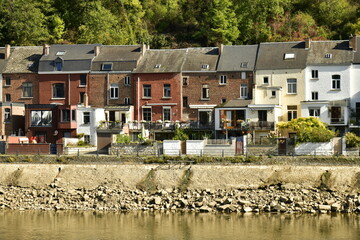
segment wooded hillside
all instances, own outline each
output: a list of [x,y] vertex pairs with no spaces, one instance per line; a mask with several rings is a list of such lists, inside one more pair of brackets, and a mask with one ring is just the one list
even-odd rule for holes
[[23,45],[38,45],[43,42],[52,43],[97,43],[123,45],[145,43],[149,44],[153,48],[176,48],[192,46],[214,46],[220,43],[227,44],[252,44],[269,41],[287,41],[303,39],[309,37],[316,39],[348,39],[350,34],[360,34],[360,0],[0,0],[0,44]]

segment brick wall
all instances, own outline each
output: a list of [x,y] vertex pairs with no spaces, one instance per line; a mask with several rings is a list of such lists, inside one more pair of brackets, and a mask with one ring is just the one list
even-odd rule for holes
[[[21,74],[3,74],[3,94],[2,98],[4,103],[6,100],[6,94],[10,94],[11,96],[11,102],[22,102],[26,104],[37,104],[39,101],[39,91],[38,76],[40,75],[33,73],[25,73]],[[22,84],[26,82],[28,82],[32,83],[32,91],[33,97],[31,98],[26,97],[26,98],[23,97]],[[6,83],[5,79],[9,77],[11,80],[11,85],[6,87],[5,83]]]
[[50,154],[50,144],[21,144],[9,143],[6,152],[8,154],[39,154],[37,153],[44,154]]

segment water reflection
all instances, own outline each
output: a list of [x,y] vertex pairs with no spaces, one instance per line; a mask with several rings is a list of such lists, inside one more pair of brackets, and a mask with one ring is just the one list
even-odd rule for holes
[[360,215],[353,214],[319,215],[249,214],[210,214],[188,213],[156,213],[146,212],[124,213],[101,213],[64,211],[66,212],[16,211],[1,211],[0,216],[0,239],[130,239],[144,239],[169,240],[192,239],[292,239],[324,239],[328,240],[335,239],[360,239]]

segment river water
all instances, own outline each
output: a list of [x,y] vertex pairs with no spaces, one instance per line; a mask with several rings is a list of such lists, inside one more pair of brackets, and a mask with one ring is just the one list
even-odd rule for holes
[[162,240],[219,239],[224,240],[231,239],[243,239],[254,240],[258,239],[295,240],[304,239],[315,240],[322,239],[326,240],[337,239],[351,240],[360,239],[360,214],[312,215],[307,214],[301,215],[271,214],[234,214],[192,213],[165,213],[157,212],[105,213],[62,211],[55,212],[49,211],[7,211],[0,211],[0,239],[12,240],[21,239],[64,239],[68,240],[75,239],[88,240],[97,239],[141,239]]

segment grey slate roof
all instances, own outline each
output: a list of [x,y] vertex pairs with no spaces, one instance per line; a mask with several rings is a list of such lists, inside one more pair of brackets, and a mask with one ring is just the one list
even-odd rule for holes
[[[353,51],[349,47],[349,40],[341,40],[339,41],[312,41],[308,55],[307,62],[308,65],[322,65],[341,64],[351,64],[353,57]],[[333,56],[330,58],[325,58],[325,54],[330,54]]]
[[[2,47],[0,49],[0,73],[2,73],[2,72],[5,67],[8,60],[5,60],[5,49],[6,48]],[[10,50],[11,54],[13,50],[13,46]]]
[[[216,71],[216,67],[218,60],[219,54],[219,50],[218,48],[210,47],[205,47],[203,48],[190,48],[186,49],[186,54],[184,63],[182,69],[183,72],[188,72],[197,71],[201,72]],[[202,68],[203,65],[208,65],[207,69]]]
[[253,100],[249,99],[250,100],[242,99],[233,99],[228,101],[223,104],[216,106],[216,108],[237,108],[246,107],[250,104],[251,104]]
[[[90,71],[91,66],[91,62],[94,57],[95,46],[99,46],[101,44],[81,44],[79,45],[50,45],[50,51],[49,55],[43,55],[40,60],[39,67],[39,73],[46,72],[51,72],[58,73],[72,71],[77,72],[86,71]],[[63,67],[62,71],[55,71],[55,66],[54,61],[58,59],[63,59]],[[66,53],[64,55],[58,56],[56,54],[63,51]]]
[[235,45],[233,46],[224,46],[222,53],[220,57],[217,69],[219,71],[252,71],[255,69],[256,57],[257,57],[258,45]]
[[112,71],[132,71],[136,67],[138,59],[142,56],[141,49],[142,45],[126,46],[106,46],[102,45],[104,46],[100,46],[100,51],[99,55],[95,57],[92,63],[91,70],[94,71],[101,71],[103,63],[113,63]]
[[[258,54],[256,66],[256,70],[294,69],[304,69],[306,66],[306,62],[307,54],[308,50],[305,50],[305,42],[276,42],[272,43],[260,43]],[[285,60],[284,58],[285,54],[290,54],[292,53],[296,54],[294,59],[289,59]]]
[[41,58],[42,54],[42,47],[38,46],[26,46],[22,47],[14,47],[12,52],[3,71],[5,73],[29,73],[34,72],[35,74],[38,70],[39,60]]
[[355,53],[354,51],[354,56],[353,63],[358,64],[360,64],[360,36],[356,36],[357,47],[357,51]]
[[[186,49],[182,49],[170,50],[147,50],[144,56],[133,73],[170,73],[181,72],[185,57]],[[157,65],[161,66],[158,68],[154,67]]]

